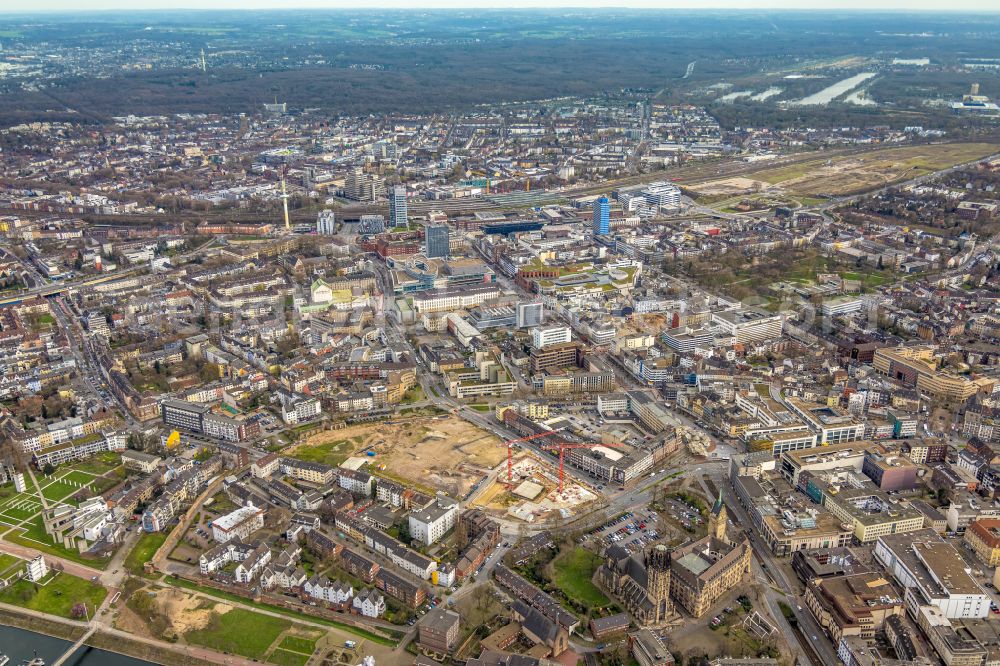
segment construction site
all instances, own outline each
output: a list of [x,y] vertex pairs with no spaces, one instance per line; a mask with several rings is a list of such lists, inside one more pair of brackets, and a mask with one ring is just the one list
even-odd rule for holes
[[527,523],[554,518],[566,518],[578,512],[582,507],[599,500],[599,496],[584,486],[570,479],[564,481],[561,493],[558,467],[525,451],[521,451],[513,456],[509,478],[505,467],[474,501],[473,505],[495,514],[503,514]]
[[[486,431],[456,416],[446,415],[431,417],[415,417],[402,420],[350,426],[343,429],[318,433],[291,453],[295,457],[335,465],[352,455],[369,456],[378,474],[430,493],[441,491],[455,498],[465,497],[479,481],[506,457],[502,440]],[[320,458],[309,454],[325,448],[336,452],[329,458]]]
[[685,187],[701,197],[714,197],[743,195],[764,192],[814,197],[841,196],[914,178],[936,170],[982,158],[995,152],[995,146],[984,143],[952,143],[900,147],[879,149],[856,155],[823,156],[777,167],[766,167],[738,176],[692,183]]

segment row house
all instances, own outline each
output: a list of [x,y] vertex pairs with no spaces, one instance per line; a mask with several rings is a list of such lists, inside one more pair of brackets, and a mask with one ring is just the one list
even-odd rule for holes
[[394,598],[413,608],[420,606],[426,600],[427,594],[426,589],[421,585],[411,582],[396,574],[385,569],[380,569],[374,577],[374,582],[377,588]]
[[350,584],[339,581],[332,581],[326,577],[322,577],[317,574],[308,579],[303,586],[303,593],[309,598],[339,606],[349,603],[354,596],[354,591]]
[[380,568],[377,563],[352,550],[347,548],[343,548],[340,555],[341,562],[346,572],[370,584],[376,580],[376,576],[380,573]]
[[376,529],[370,528],[364,531],[364,543],[371,549],[387,557],[399,568],[425,580],[430,578],[433,572],[437,570],[437,562],[411,549],[392,537]]

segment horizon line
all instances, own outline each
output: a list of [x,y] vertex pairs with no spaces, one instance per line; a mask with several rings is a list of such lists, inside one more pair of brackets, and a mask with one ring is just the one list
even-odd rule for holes
[[739,12],[748,13],[766,11],[808,14],[871,14],[876,13],[905,14],[976,14],[991,15],[1000,14],[1000,9],[968,7],[947,8],[891,6],[844,7],[830,6],[810,6],[802,0],[793,0],[791,5],[771,4],[749,7],[727,4],[694,6],[695,0],[681,0],[675,5],[654,6],[626,4],[622,5],[582,5],[572,4],[543,7],[515,4],[443,5],[439,3],[419,4],[397,4],[392,2],[370,5],[363,8],[335,4],[327,6],[317,5],[282,5],[279,0],[268,0],[275,3],[256,7],[235,7],[232,0],[224,0],[225,4],[218,6],[177,6],[177,4],[124,9],[108,7],[69,9],[56,7],[26,8],[0,8],[0,15],[22,15],[27,16],[57,14],[68,16],[95,14],[120,14],[124,16],[148,13],[162,13],[166,14],[224,12],[235,13],[262,12],[338,12],[357,13],[387,10],[405,12],[453,12],[473,10],[502,11],[514,11],[534,13],[577,11],[687,12],[694,13],[725,12]]

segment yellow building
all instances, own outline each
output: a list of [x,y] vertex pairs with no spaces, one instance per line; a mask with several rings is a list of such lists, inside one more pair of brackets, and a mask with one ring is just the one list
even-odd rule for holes
[[695,618],[701,617],[709,612],[715,603],[730,590],[749,577],[752,552],[749,541],[745,540],[739,544],[731,545],[711,535],[674,551],[671,566],[671,595],[676,602]]
[[809,581],[804,598],[807,606],[820,627],[838,644],[842,638],[854,636],[873,641],[875,634],[888,618],[895,615],[904,615],[903,599],[896,594],[892,586],[880,573],[865,573],[851,576],[839,576]]
[[991,567],[997,567],[1000,563],[1000,519],[992,518],[982,518],[970,523],[964,535],[964,539],[983,563]]
[[861,488],[857,489],[849,488],[834,492],[830,491],[825,496],[824,507],[840,520],[849,525],[856,541],[863,544],[872,543],[882,536],[916,531],[923,528],[924,517],[920,512],[910,506],[901,504],[892,500],[884,493]]
[[934,359],[935,347],[927,345],[910,347],[883,348],[875,351],[873,365],[877,372],[912,385],[922,392],[945,401],[964,401],[980,392],[991,392],[995,383],[995,379],[984,377],[967,377],[938,369]]

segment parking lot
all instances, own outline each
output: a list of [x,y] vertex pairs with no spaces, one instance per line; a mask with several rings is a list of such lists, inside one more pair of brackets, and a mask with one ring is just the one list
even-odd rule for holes
[[606,523],[589,534],[585,539],[593,539],[599,547],[616,544],[624,547],[631,553],[641,549],[648,544],[658,541],[661,537],[655,527],[658,516],[654,511],[641,511],[637,513],[629,512]]
[[664,511],[686,529],[692,530],[696,530],[703,520],[697,509],[682,501],[671,498],[667,498],[662,502],[665,506]]

